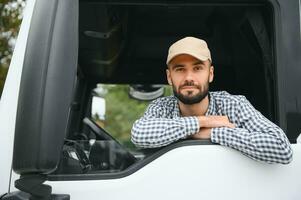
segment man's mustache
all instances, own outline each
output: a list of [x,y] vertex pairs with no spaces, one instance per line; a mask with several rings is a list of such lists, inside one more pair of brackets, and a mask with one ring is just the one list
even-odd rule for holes
[[193,86],[199,89],[200,89],[202,88],[198,85],[194,84],[194,82],[192,81],[186,81],[184,84],[179,87],[179,89],[181,89],[186,86]]

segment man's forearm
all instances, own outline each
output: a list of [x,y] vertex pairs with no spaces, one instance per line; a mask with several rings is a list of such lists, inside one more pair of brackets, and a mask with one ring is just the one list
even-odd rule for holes
[[225,127],[234,128],[235,126],[234,124],[230,122],[228,117],[224,115],[211,115],[207,116],[199,116],[197,117],[199,121],[200,128],[210,128],[221,127]]
[[211,138],[212,142],[231,147],[240,151],[246,155],[256,160],[262,161],[270,163],[277,163],[288,164],[292,159],[292,150],[289,143],[281,129],[275,129],[270,132],[265,133],[255,132],[250,133],[246,129],[238,128],[228,128],[222,127],[220,128],[213,128],[211,134]]
[[183,138],[185,138],[190,135],[197,133],[199,129],[199,125],[197,117],[180,117],[176,119],[156,118],[148,118],[146,119],[142,118],[136,121],[133,126],[132,130],[131,139],[133,143],[137,146],[144,148],[154,148],[164,146]]

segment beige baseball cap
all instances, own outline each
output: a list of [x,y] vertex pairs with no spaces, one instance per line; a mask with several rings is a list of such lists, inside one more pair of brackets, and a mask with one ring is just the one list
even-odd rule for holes
[[208,47],[206,42],[204,40],[193,37],[186,37],[180,40],[179,40],[171,45],[168,52],[168,55],[166,63],[168,66],[168,64],[174,57],[179,55],[182,54],[187,54],[192,56],[202,61],[210,60],[211,63],[212,61],[210,51]]

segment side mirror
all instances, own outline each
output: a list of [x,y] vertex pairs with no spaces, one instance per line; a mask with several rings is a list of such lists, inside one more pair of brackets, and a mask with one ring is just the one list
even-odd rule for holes
[[130,85],[129,88],[129,95],[133,98],[138,100],[142,100],[147,101],[153,100],[159,97],[163,96],[164,92],[164,85],[150,85],[137,84],[133,85]]

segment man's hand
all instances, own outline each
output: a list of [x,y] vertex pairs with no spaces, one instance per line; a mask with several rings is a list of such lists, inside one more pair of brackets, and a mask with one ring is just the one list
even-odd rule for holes
[[222,116],[212,115],[210,116],[198,116],[200,127],[200,128],[199,132],[190,136],[190,138],[195,139],[210,139],[211,137],[211,130],[212,128],[221,127],[235,128],[235,125],[229,121],[228,117],[226,116]]
[[201,128],[199,132],[190,136],[191,139],[210,139],[211,137],[211,128]]
[[222,127],[235,128],[235,125],[229,121],[228,117],[226,116],[210,115],[212,116],[198,116],[200,127],[201,128],[211,128]]

